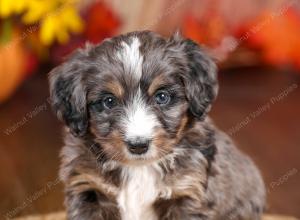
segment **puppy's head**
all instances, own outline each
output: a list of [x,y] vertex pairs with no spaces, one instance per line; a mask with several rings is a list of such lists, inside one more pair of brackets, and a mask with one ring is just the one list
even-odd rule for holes
[[89,46],[74,53],[68,61],[57,67],[50,74],[50,90],[53,107],[58,116],[69,128],[73,135],[83,138],[88,134],[93,134],[94,141],[99,143],[108,158],[124,163],[144,162],[156,160],[170,153],[183,136],[185,131],[194,120],[203,120],[217,94],[216,66],[205,54],[197,44],[190,40],[182,39],[179,35],[175,35],[169,39],[165,39],[151,32],[134,32],[109,39],[96,46]]

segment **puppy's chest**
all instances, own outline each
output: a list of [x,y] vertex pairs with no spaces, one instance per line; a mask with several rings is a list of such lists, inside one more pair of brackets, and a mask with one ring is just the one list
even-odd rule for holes
[[123,174],[124,180],[117,198],[118,205],[119,205],[122,217],[122,220],[138,220],[142,219],[149,220],[156,220],[157,218],[155,213],[153,209],[153,203],[159,198],[164,197],[168,197],[169,194],[168,189],[162,182],[159,174],[154,170],[148,167],[140,167],[134,168],[126,169]]

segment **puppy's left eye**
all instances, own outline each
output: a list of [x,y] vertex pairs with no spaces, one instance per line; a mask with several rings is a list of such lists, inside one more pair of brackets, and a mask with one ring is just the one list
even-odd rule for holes
[[157,104],[162,105],[166,105],[170,102],[171,98],[170,94],[166,91],[158,91],[155,95],[155,100]]

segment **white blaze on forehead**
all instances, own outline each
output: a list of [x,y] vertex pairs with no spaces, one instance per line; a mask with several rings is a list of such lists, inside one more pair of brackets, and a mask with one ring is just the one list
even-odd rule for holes
[[125,70],[132,74],[138,79],[140,79],[142,74],[142,69],[143,57],[140,53],[139,46],[140,48],[140,42],[138,38],[136,37],[132,37],[130,42],[128,43],[124,42],[121,42],[122,48],[117,54],[118,59],[123,63]]
[[144,138],[151,138],[155,127],[158,123],[155,115],[150,111],[149,110],[146,105],[143,101],[140,94],[140,90],[139,90],[133,100],[133,101],[126,111],[126,114],[124,122],[125,130],[125,135],[127,139]]

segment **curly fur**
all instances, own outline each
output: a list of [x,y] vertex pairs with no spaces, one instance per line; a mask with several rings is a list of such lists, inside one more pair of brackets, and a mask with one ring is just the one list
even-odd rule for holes
[[[180,220],[184,219],[219,220],[257,220],[261,218],[265,202],[265,188],[259,172],[251,160],[237,149],[228,136],[217,129],[207,115],[212,103],[216,97],[218,89],[216,67],[214,63],[197,44],[176,34],[169,39],[165,39],[154,33],[148,31],[134,32],[108,39],[97,45],[89,45],[77,51],[65,62],[50,73],[50,91],[53,108],[59,119],[65,123],[65,144],[61,154],[62,160],[60,176],[65,184],[66,204],[69,219],[148,220]],[[149,149],[146,153],[139,155],[130,154],[127,143],[133,139],[149,144]],[[155,92],[164,88],[172,94],[170,103],[165,106],[158,106],[153,100]],[[102,104],[103,96],[108,92],[116,97],[118,104],[112,109],[105,109]]]

